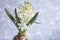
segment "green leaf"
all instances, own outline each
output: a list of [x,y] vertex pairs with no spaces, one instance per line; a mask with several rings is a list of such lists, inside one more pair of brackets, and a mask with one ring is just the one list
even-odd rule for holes
[[24,30],[22,31],[21,27],[19,30],[19,34],[21,35],[25,35],[26,31],[26,29],[22,29]]
[[21,30],[21,35],[25,35],[26,32],[25,28],[22,32]]
[[15,9],[15,14],[17,22],[18,23],[22,23],[20,22],[21,18],[18,17],[16,7]]
[[18,29],[18,25],[15,23],[15,19],[14,18],[6,8],[5,7],[5,11],[8,16],[16,26]]
[[15,19],[14,18],[6,8],[5,7],[5,11],[8,16],[12,21],[14,24],[15,22],[14,21]]
[[27,24],[27,26],[29,26],[33,24],[37,18],[38,14],[38,11],[34,16]]
[[22,30],[22,29],[20,27],[19,32],[20,34]]

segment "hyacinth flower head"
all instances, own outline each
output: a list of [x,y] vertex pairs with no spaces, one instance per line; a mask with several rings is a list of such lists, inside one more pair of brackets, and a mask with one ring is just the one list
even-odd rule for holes
[[[22,19],[22,21],[21,22],[25,24],[27,24],[34,15],[34,11],[31,4],[28,2],[24,2],[24,6],[22,5],[19,6],[18,13],[18,17]],[[21,26],[21,25],[20,24],[20,26]]]
[[15,11],[15,17],[12,16],[9,11],[5,8],[6,13],[8,16],[16,26],[18,30],[18,33],[21,35],[25,35],[26,31],[27,31],[27,27],[31,26],[34,22],[35,23],[39,24],[39,23],[34,21],[37,19],[38,13],[39,12],[35,13],[32,6],[28,1],[27,3],[25,0],[24,5],[20,5],[17,9],[16,7],[14,11]]

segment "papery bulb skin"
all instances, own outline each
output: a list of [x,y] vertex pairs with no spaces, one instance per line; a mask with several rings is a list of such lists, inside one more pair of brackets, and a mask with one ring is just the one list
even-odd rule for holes
[[26,36],[25,35],[21,35],[20,34],[16,35],[13,39],[14,40],[27,40]]

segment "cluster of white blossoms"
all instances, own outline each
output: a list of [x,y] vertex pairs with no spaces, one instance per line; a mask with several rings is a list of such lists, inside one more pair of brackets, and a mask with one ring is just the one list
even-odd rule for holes
[[24,2],[25,5],[24,6],[22,5],[19,6],[18,11],[18,17],[21,18],[20,22],[21,20],[21,24],[18,25],[22,26],[26,24],[31,20],[34,15],[34,11],[32,5],[28,2]]

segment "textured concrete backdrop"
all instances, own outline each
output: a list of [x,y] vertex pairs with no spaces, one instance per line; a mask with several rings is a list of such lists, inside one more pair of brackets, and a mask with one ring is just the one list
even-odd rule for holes
[[[37,12],[38,10],[39,14],[37,21],[40,22],[42,23],[40,24],[35,24],[35,23],[28,29],[27,34],[26,34],[29,40],[60,40],[60,0],[29,0],[32,5],[34,8],[35,12]],[[17,35],[18,32],[16,27],[15,26],[6,14],[4,10],[4,8],[6,8],[10,11],[13,16],[14,14],[14,8],[19,6],[19,4],[24,4],[22,3],[26,0],[0,0],[0,40],[12,40],[15,35]]]

